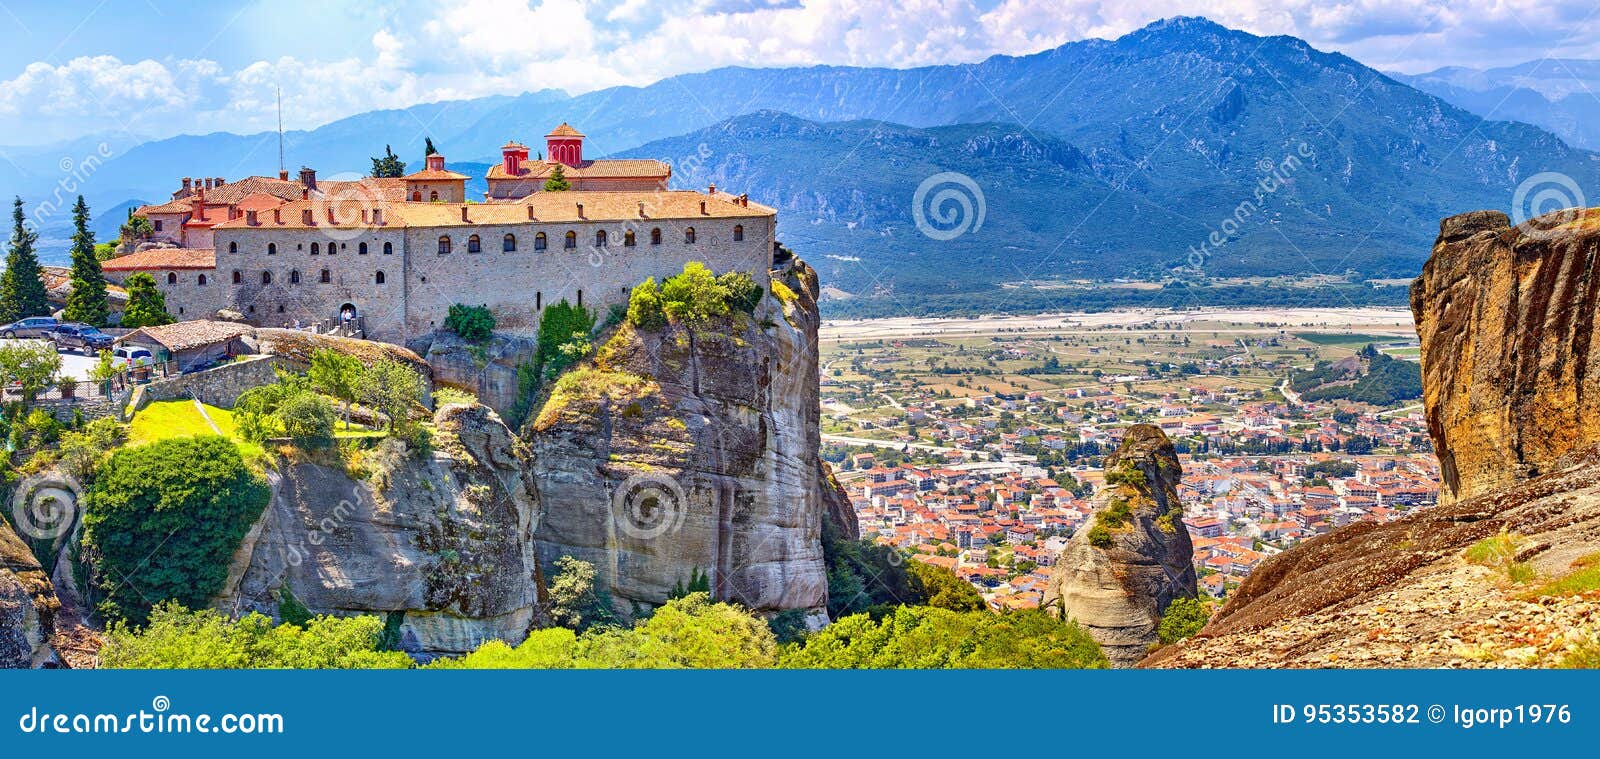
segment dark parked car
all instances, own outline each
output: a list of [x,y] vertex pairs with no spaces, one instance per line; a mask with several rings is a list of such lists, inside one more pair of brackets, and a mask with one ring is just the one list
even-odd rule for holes
[[40,338],[49,339],[51,334],[60,323],[58,319],[51,317],[30,317],[0,326],[0,337],[11,339],[20,338]]
[[51,335],[57,349],[77,349],[88,355],[95,355],[101,350],[109,350],[114,342],[112,337],[92,326],[80,324],[62,324],[57,327]]

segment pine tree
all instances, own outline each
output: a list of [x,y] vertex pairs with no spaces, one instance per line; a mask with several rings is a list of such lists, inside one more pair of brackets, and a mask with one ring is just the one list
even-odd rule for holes
[[430,137],[425,137],[425,157],[438,153]]
[[106,291],[106,282],[96,250],[94,234],[88,228],[90,217],[84,198],[80,194],[73,209],[75,231],[72,238],[71,257],[72,264],[71,279],[71,292],[67,295],[64,316],[66,320],[86,323],[96,326],[104,326],[109,314]]
[[554,167],[550,176],[543,185],[544,191],[567,191],[571,189],[570,183],[565,179],[562,165],[558,163]]
[[14,200],[13,225],[5,271],[0,274],[0,322],[6,323],[29,317],[49,315],[51,311],[34,247],[38,237],[37,233],[27,227],[22,201],[19,197]]
[[389,145],[385,145],[385,156],[379,158],[375,157],[371,159],[373,166],[371,176],[375,178],[396,178],[404,176],[406,163],[398,159]]
[[121,326],[132,328],[170,324],[175,320],[166,310],[164,296],[157,288],[154,278],[148,272],[136,272],[128,277],[125,283],[125,287],[128,293],[128,303],[121,321]]

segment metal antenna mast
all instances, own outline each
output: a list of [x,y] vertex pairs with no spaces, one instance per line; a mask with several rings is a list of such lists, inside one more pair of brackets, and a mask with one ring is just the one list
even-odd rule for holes
[[286,171],[284,163],[283,130],[281,99],[281,87],[276,87],[278,129],[278,138],[279,168],[280,176]]

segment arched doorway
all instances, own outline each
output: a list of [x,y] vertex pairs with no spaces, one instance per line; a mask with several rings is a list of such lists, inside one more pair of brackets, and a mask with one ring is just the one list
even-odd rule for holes
[[358,308],[352,303],[344,303],[339,310],[339,316],[342,321],[352,321],[358,317]]

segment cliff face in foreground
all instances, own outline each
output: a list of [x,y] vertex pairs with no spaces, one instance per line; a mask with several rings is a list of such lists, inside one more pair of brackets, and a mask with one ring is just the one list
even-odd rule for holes
[[625,616],[636,605],[660,605],[675,588],[703,575],[715,598],[735,600],[757,611],[805,610],[813,626],[824,623],[827,588],[821,541],[824,471],[819,456],[816,276],[809,267],[797,260],[750,316],[741,312],[695,328],[676,323],[659,330],[640,330],[626,323],[598,353],[593,366],[571,370],[530,424],[526,435],[538,461],[539,490],[548,510],[536,537],[544,566],[563,554],[594,563]]
[[29,668],[42,666],[52,661],[55,655],[51,645],[55,630],[55,616],[60,606],[49,578],[33,554],[7,523],[0,521],[0,668]]
[[314,614],[393,613],[402,650],[425,656],[467,652],[489,638],[519,642],[538,619],[539,577],[532,539],[541,514],[528,448],[487,407],[456,405],[442,407],[434,417],[437,431],[431,455],[405,454],[398,441],[389,441],[362,461],[368,471],[350,472],[334,461],[296,456],[271,475],[272,501],[237,553],[228,582],[216,605],[229,613],[281,614],[286,593]]
[[1568,452],[1600,442],[1600,346],[1594,346],[1600,302],[1600,276],[1593,275],[1600,252],[1596,211],[1558,227],[1539,219],[1513,229],[1504,213],[1484,211],[1444,219],[1433,253],[1411,290],[1411,305],[1421,342],[1428,425],[1439,455],[1444,483],[1441,501],[1469,498],[1551,471],[1557,460]]
[[1067,617],[1078,622],[1094,637],[1113,666],[1126,667],[1138,662],[1157,639],[1157,629],[1162,615],[1173,600],[1197,595],[1192,544],[1183,523],[1176,489],[1182,473],[1173,445],[1159,428],[1147,424],[1131,427],[1119,448],[1106,459],[1107,487],[1096,495],[1096,512],[1090,524],[1076,532],[1057,561],[1044,595],[1043,607],[1056,607]]
[[[1599,279],[1591,275],[1600,238],[1592,210],[1581,221],[1553,228],[1546,219],[1512,228],[1499,212],[1478,212],[1444,220],[1432,257],[1412,288],[1412,307],[1418,324],[1428,420],[1446,479],[1440,505],[1386,524],[1354,524],[1308,541],[1266,561],[1248,578],[1196,639],[1158,651],[1143,665],[1198,667],[1406,667],[1555,666],[1577,651],[1600,645],[1600,591],[1546,585],[1600,562],[1600,408],[1596,406],[1591,346]],[[1483,547],[1501,545],[1503,554],[1485,562]]]

